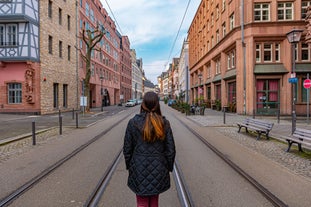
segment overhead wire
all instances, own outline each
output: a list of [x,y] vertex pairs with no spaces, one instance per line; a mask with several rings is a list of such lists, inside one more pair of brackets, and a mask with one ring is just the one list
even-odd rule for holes
[[113,16],[113,18],[116,23],[116,24],[119,29],[119,31],[121,34],[122,36],[123,33],[120,26],[119,25],[114,15],[114,13],[113,13],[111,8],[107,1],[108,0],[105,0],[106,3],[110,11],[112,16]]
[[176,42],[178,37],[183,23],[189,7],[191,0],[189,0],[185,11],[180,25],[174,41],[169,54],[168,59],[165,65],[165,68],[169,62],[173,51],[175,47]]

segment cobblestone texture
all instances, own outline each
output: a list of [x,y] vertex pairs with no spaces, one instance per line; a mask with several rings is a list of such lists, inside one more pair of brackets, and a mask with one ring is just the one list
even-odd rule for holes
[[[0,147],[0,163],[2,163],[7,160],[15,156],[21,155],[22,154],[30,150],[34,147],[32,138],[31,136],[26,138],[25,138],[18,141],[12,142],[8,144],[2,145]],[[36,135],[36,145],[42,145],[48,143],[50,140],[58,138],[59,133],[59,129],[55,128],[52,129]],[[72,129],[66,128],[64,129],[63,130],[63,134],[64,133]]]
[[[290,170],[294,173],[311,179],[311,160],[306,158],[301,157],[292,152],[298,151],[296,147],[292,147],[290,153],[286,152],[287,147],[288,147],[287,143],[283,143],[274,139],[266,140],[264,135],[260,140],[256,140],[256,135],[246,134],[244,129],[238,134],[238,128],[235,123],[241,121],[244,117],[236,116],[228,117],[228,124],[223,124],[220,116],[197,116],[188,116],[188,118],[201,125],[207,127],[217,127],[217,130],[228,137],[234,140],[240,144],[265,156],[269,159]],[[282,131],[284,127],[285,126],[281,126]],[[290,126],[286,127],[290,129]]]

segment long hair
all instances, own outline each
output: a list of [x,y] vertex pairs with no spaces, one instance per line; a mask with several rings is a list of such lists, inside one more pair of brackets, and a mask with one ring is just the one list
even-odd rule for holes
[[146,113],[146,117],[145,122],[143,128],[143,137],[144,141],[149,142],[153,142],[157,140],[163,140],[165,139],[164,132],[164,123],[160,108],[159,100],[158,95],[154,92],[146,92],[144,96],[143,101],[141,105],[141,112],[145,112]]

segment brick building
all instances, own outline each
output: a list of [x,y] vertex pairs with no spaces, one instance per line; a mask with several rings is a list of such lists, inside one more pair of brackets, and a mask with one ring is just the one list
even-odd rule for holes
[[98,26],[105,31],[105,35],[98,44],[99,51],[93,51],[91,64],[90,97],[89,104],[91,108],[120,103],[122,93],[129,97],[131,89],[131,72],[130,43],[127,37],[119,34],[113,21],[109,16],[99,0],[83,0],[75,1],[53,0],[42,1],[34,0],[24,0],[22,1],[0,1],[0,113],[26,113],[43,114],[75,109],[80,109],[80,98],[83,94],[82,90],[85,76],[85,62],[82,57],[85,51],[86,47],[81,38],[82,28],[92,30]]
[[[307,9],[311,1],[300,0],[288,1],[279,0],[275,1],[253,0],[244,1],[236,0],[202,0],[189,29],[188,35],[189,47],[189,62],[191,95],[190,100],[194,103],[202,94],[205,102],[214,104],[218,102],[222,106],[227,106],[231,110],[241,114],[276,114],[279,110],[282,115],[290,115],[292,111],[291,107],[293,99],[292,95],[295,94],[296,111],[298,115],[305,115],[307,102],[307,90],[303,87],[303,83],[311,69],[311,51],[305,40],[306,28],[305,20]],[[287,34],[294,29],[303,29],[302,37],[293,50],[287,38]],[[297,82],[294,86],[295,93],[293,93],[292,86],[288,79],[294,76],[297,77]],[[295,59],[295,64],[292,64],[292,51],[294,51]],[[292,65],[296,66],[294,75]]]
[[76,23],[76,6],[75,2],[69,1],[57,0],[40,2],[36,0],[27,0],[23,1],[5,1],[0,2],[0,92],[0,112],[29,113],[41,114],[42,113],[51,113],[61,109],[71,109],[77,107],[76,62],[76,57],[74,48],[76,43],[75,39]]

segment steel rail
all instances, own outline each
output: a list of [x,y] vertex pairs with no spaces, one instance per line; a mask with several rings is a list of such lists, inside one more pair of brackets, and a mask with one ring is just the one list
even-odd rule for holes
[[104,174],[98,183],[98,184],[92,193],[89,198],[84,205],[84,207],[97,207],[100,200],[112,176],[115,171],[118,164],[123,154],[122,153],[122,148],[117,155],[113,160],[113,161]]
[[175,160],[174,168],[173,172],[173,176],[175,181],[179,199],[182,207],[195,207],[195,205],[191,197],[191,195],[189,191],[185,181],[184,180],[184,176],[183,178],[182,172],[178,164],[177,160]]
[[271,202],[271,204],[277,207],[288,207],[288,205],[281,200],[276,196],[257,181],[251,176],[242,169],[236,164],[224,155],[224,154],[211,144],[203,137],[198,133],[187,125],[180,119],[175,115],[173,116],[192,133],[209,148],[223,160],[231,167],[237,172],[258,190],[267,200]]
[[87,147],[91,144],[99,139],[111,130],[117,126],[125,119],[131,115],[131,113],[130,113],[113,124],[108,128],[97,135],[87,142],[77,148],[67,155],[50,166],[33,178],[15,190],[7,196],[1,199],[0,203],[0,207],[4,207],[7,206],[16,199],[28,190],[38,183],[41,179],[45,177],[65,163],[67,161],[76,155]]

